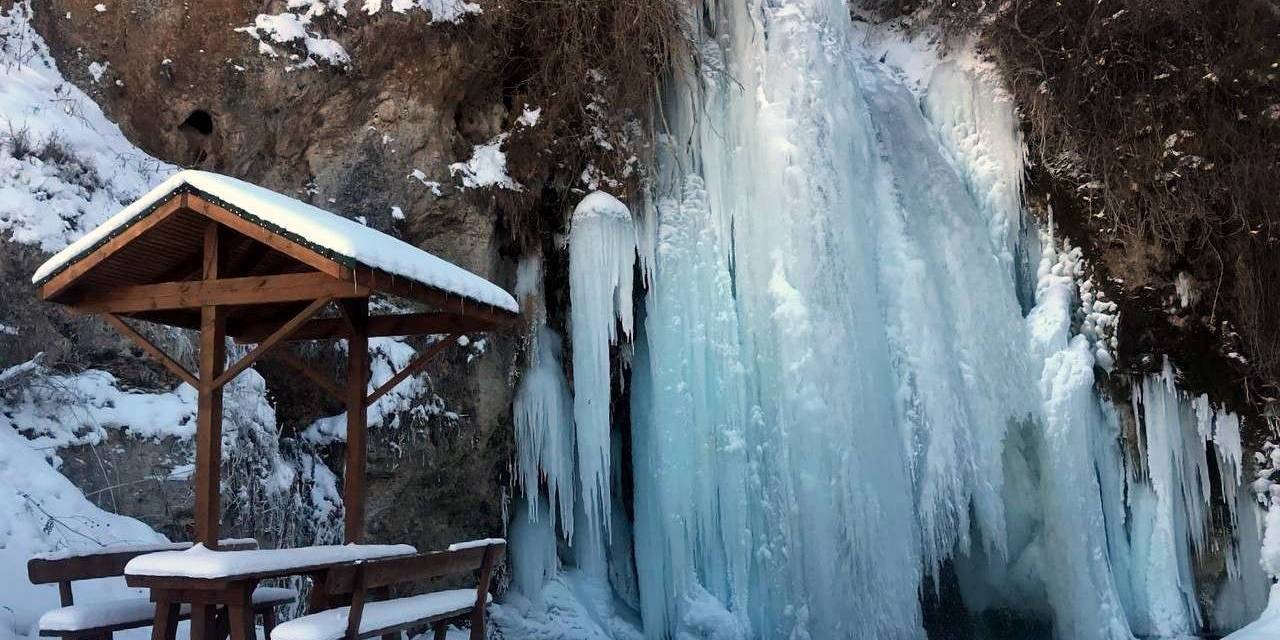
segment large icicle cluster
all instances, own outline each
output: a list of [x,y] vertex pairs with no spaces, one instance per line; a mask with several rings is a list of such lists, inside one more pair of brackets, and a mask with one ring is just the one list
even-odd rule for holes
[[[514,399],[514,421],[516,432],[518,482],[529,503],[527,516],[536,521],[540,513],[547,512],[553,519],[558,514],[560,526],[566,538],[573,537],[576,477],[573,403],[561,362],[561,337],[546,325],[542,299],[541,257],[531,257],[523,261],[519,270],[517,287],[525,312],[533,316],[535,327],[529,352],[529,363],[522,377]],[[545,510],[540,507],[541,485],[545,480],[548,506]]]
[[[1101,391],[1112,368],[1118,317],[1088,275],[1081,251],[1029,225],[1021,204],[1023,150],[1014,110],[980,61],[968,55],[916,67],[911,83],[882,63],[888,56],[853,27],[840,0],[755,1],[704,5],[702,48],[707,71],[668,91],[656,179],[643,215],[633,221],[622,206],[592,195],[575,214],[569,249],[579,512],[589,533],[613,520],[606,571],[564,572],[541,593],[578,620],[559,587],[570,584],[582,603],[613,599],[637,610],[648,638],[924,638],[923,599],[938,602],[944,580],[975,619],[994,612],[1062,638],[1108,640],[1185,635],[1237,626],[1258,613],[1264,588],[1254,518],[1241,515],[1239,421],[1234,415],[1177,391],[1172,370],[1136,382],[1135,402],[1116,404]],[[610,423],[611,350],[630,330],[630,286],[637,246],[646,288],[636,333],[630,383],[632,516],[618,511],[619,430]],[[520,585],[548,581],[554,563],[546,531],[520,524],[532,558],[517,572]],[[1219,606],[1203,612],[1193,570],[1220,563]],[[562,427],[543,417],[543,433],[525,436],[528,460]],[[1215,513],[1238,525],[1233,540],[1216,534]]]

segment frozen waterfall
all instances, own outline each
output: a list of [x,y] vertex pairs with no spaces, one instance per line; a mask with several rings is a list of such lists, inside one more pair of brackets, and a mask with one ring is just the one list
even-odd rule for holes
[[[1178,391],[1173,368],[1134,382],[1133,398],[1112,399],[1103,392],[1115,345],[1116,310],[1086,277],[1082,252],[1025,217],[1021,205],[1022,145],[1014,112],[981,62],[963,53],[938,62],[926,49],[859,27],[839,0],[753,0],[699,3],[700,70],[666,87],[658,173],[648,199],[628,207],[601,192],[589,195],[574,213],[568,244],[572,365],[572,417],[555,333],[540,327],[516,407],[521,484],[527,496],[513,535],[519,594],[496,619],[531,637],[766,638],[925,638],[940,607],[968,637],[1045,637],[1109,640],[1182,636],[1240,625],[1266,604],[1254,511],[1241,484],[1241,447],[1237,417]],[[1234,610],[1203,611],[1199,595],[1215,588],[1240,602]],[[1243,533],[1227,539],[1212,533],[1223,517]],[[631,292],[637,250],[646,290]],[[555,578],[557,532],[565,569]],[[574,621],[563,628],[543,623],[558,615]],[[1217,570],[1221,585],[1196,583]],[[1015,626],[996,630],[992,615]]]

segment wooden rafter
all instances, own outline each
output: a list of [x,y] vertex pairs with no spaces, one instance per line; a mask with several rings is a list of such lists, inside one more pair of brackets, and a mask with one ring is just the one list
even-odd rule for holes
[[[498,328],[497,324],[471,316],[444,312],[419,313],[370,316],[368,329],[370,337],[454,334],[488,331]],[[317,318],[303,325],[288,338],[293,341],[333,339],[346,338],[349,332],[349,324],[344,318]],[[235,324],[229,330],[238,341],[244,343],[257,342],[275,328],[274,324],[261,322]]]
[[210,218],[242,234],[260,242],[317,270],[338,279],[350,280],[350,269],[324,256],[309,248],[271,231],[197,195],[188,195],[189,208]]
[[199,382],[196,376],[190,372],[156,345],[136,331],[117,315],[108,313],[104,316],[122,334],[130,339],[147,353],[157,360],[184,382],[198,389]]
[[452,334],[430,346],[427,350],[419,354],[407,365],[369,395],[366,400],[366,404],[370,405],[409,377],[416,374],[449,345],[456,343],[458,334]]
[[179,211],[185,208],[185,198],[174,198],[158,208],[148,216],[107,242],[97,250],[72,264],[46,282],[41,287],[41,297],[47,300],[67,290],[82,276],[121,248],[167,220]]
[[215,388],[221,388],[272,349],[327,304],[332,301],[331,296],[315,300],[260,343],[252,350],[212,382]]
[[251,277],[216,279],[118,287],[107,291],[89,292],[66,306],[80,313],[133,313],[149,311],[199,308],[203,306],[230,306],[305,301],[320,298],[351,298],[368,296],[370,291],[366,288],[319,273],[302,273]]

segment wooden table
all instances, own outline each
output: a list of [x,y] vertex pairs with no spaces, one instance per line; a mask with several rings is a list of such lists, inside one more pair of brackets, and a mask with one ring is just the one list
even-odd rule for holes
[[[414,554],[416,550],[407,545],[349,545],[345,547],[317,547],[283,550],[229,551],[224,552],[203,550],[201,556],[192,556],[193,560],[209,559],[208,553],[235,559],[228,568],[212,570],[193,561],[192,566],[148,572],[147,567],[136,569],[131,565],[125,572],[128,586],[149,588],[156,607],[152,636],[153,640],[175,640],[180,607],[185,603],[191,604],[191,640],[217,640],[221,634],[217,627],[216,606],[225,607],[231,640],[256,640],[251,596],[260,581],[291,576],[309,576],[315,585],[323,584],[328,572],[334,568],[350,566],[362,560]],[[308,605],[309,612],[329,608],[324,590],[313,588]],[[345,557],[327,557],[323,554],[294,553],[290,561],[280,561],[280,551],[299,552],[334,549],[346,550]],[[163,552],[141,557],[154,559],[159,556],[170,556],[164,560],[183,560],[173,555],[192,552]]]

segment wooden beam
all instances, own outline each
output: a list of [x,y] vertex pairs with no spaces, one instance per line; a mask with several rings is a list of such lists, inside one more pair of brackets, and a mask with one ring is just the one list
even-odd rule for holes
[[365,482],[367,435],[367,418],[366,387],[370,364],[368,350],[368,298],[340,301],[341,309],[352,328],[348,341],[348,361],[346,387],[347,421],[347,437],[346,456],[343,486],[345,543],[359,543],[363,536],[363,524],[365,512]]
[[[429,312],[375,316],[369,317],[369,337],[456,334],[474,332],[485,332],[497,329],[501,325],[473,316],[440,312]],[[296,341],[346,338],[350,327],[344,318],[319,318],[307,322],[291,335],[287,340]],[[275,328],[274,324],[262,322],[234,324],[229,329],[237,341],[243,343],[258,342]]]
[[195,375],[191,373],[157,346],[128,325],[123,319],[116,315],[108,313],[103,316],[116,327],[118,331],[130,339],[147,353],[157,360],[184,382],[199,390],[199,382]]
[[82,313],[132,313],[163,310],[197,308],[208,305],[219,306],[230,306],[308,301],[323,298],[367,297],[370,292],[368,288],[334,278],[322,273],[289,274],[162,283],[158,284],[125,286],[104,291],[88,292],[77,300],[66,303],[71,310]]
[[520,320],[520,315],[503,309],[464,298],[456,294],[427,286],[406,278],[394,276],[383,271],[361,266],[353,270],[354,280],[372,289],[428,304],[440,311],[481,319],[500,326],[510,325]]
[[90,253],[82,257],[45,283],[41,288],[40,295],[43,300],[49,300],[64,292],[88,271],[143,234],[159,225],[184,208],[181,198],[176,197],[161,205],[153,212]]
[[266,229],[217,204],[193,194],[189,197],[190,208],[242,234],[260,242],[317,270],[338,279],[351,281],[350,269],[324,256],[316,251]]
[[[223,413],[223,398],[222,387],[213,385],[225,366],[225,309],[214,305],[201,306],[201,327],[200,331],[198,416],[196,441],[195,506],[196,540],[213,549],[217,546],[220,516],[220,492],[221,432]],[[220,271],[219,226],[211,221],[206,230],[204,240],[204,280],[217,280]]]
[[264,340],[216,379],[212,383],[214,387],[221,388],[250,366],[284,339],[297,328],[330,302],[332,298],[326,297],[315,300]]
[[346,399],[336,383],[313,368],[309,366],[288,349],[275,351],[274,355],[290,367],[309,379],[332,397],[340,402],[345,402]]
[[458,334],[452,334],[447,337],[438,341],[420,354],[400,371],[370,394],[366,400],[366,405],[371,405],[380,398],[406,379],[418,372],[448,346],[457,342]]

